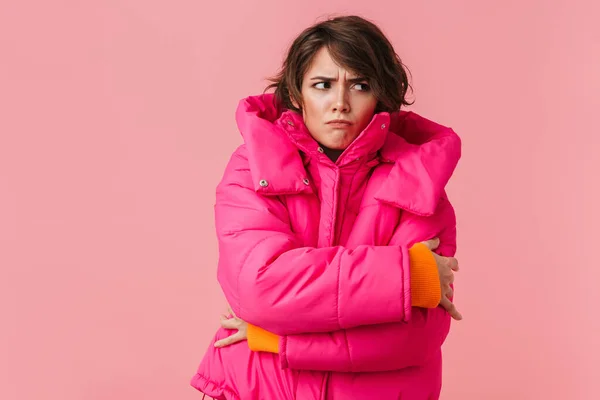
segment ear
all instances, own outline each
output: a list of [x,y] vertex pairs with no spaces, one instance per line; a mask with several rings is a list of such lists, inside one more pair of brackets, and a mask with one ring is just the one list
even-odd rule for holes
[[301,107],[297,100],[291,96],[290,95],[290,100],[293,106],[297,108],[297,109],[301,109]]

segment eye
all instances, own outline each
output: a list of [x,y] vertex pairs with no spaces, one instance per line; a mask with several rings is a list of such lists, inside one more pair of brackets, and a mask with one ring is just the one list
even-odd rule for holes
[[356,88],[360,91],[364,91],[365,92],[370,90],[370,86],[366,83],[357,83],[353,86]]
[[330,82],[319,82],[315,84],[312,86],[318,89],[325,89],[330,88],[331,85]]

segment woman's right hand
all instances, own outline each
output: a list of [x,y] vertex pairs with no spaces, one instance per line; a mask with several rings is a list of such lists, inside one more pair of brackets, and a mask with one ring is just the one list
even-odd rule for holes
[[451,300],[453,297],[453,290],[450,285],[454,282],[454,272],[459,270],[457,258],[441,256],[432,251],[439,247],[440,243],[439,237],[423,242],[433,254],[435,258],[438,270],[442,296],[441,297],[440,305],[446,309],[454,320],[461,320],[462,316]]

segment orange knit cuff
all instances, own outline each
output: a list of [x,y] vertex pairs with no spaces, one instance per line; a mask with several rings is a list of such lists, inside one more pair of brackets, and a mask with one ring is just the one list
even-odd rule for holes
[[279,353],[279,336],[254,325],[248,324],[247,335],[248,345],[251,351],[261,351],[275,353]]
[[409,249],[411,290],[412,306],[426,308],[433,308],[437,307],[441,299],[441,290],[437,265],[434,255],[424,243],[417,243]]

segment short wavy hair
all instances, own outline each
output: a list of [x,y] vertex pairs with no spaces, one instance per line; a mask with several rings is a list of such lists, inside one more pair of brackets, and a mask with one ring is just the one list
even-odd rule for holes
[[331,18],[305,29],[292,43],[279,73],[275,76],[268,79],[271,83],[264,91],[275,88],[275,99],[281,106],[297,112],[302,110],[293,104],[293,99],[302,107],[301,87],[303,78],[318,50],[325,46],[336,63],[366,78],[378,101],[375,112],[396,112],[403,106],[414,104],[406,100],[407,90],[412,88],[408,80],[409,70],[402,62],[390,42],[377,25],[359,16],[350,15]]

